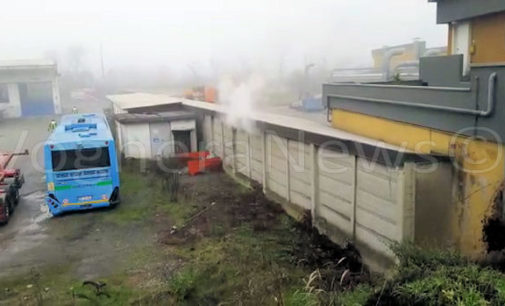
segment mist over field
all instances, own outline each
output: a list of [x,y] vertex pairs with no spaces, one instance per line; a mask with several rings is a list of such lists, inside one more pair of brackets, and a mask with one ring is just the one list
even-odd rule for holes
[[79,74],[79,78],[91,84],[104,79],[112,86],[128,88],[145,86],[168,87],[178,84],[201,84],[212,83],[217,86],[221,77],[227,74],[249,78],[251,74],[263,74],[266,79],[285,79],[295,85],[303,75],[304,66],[314,64],[311,74],[317,79],[321,79],[333,68],[364,66],[371,64],[370,50],[384,46],[411,42],[415,38],[425,39],[429,46],[445,45],[446,28],[435,24],[435,5],[422,0],[389,0],[378,3],[370,0],[337,1],[333,0],[307,1],[296,0],[222,1],[195,0],[185,1],[163,1],[159,0],[135,1],[92,1],[80,2],[57,0],[23,0],[19,1],[4,1],[0,29],[2,40],[0,59],[38,58],[45,57],[57,60],[61,72]]

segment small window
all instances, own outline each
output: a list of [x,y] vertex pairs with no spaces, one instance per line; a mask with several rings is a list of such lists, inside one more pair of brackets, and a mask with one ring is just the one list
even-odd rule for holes
[[8,88],[6,84],[0,84],[0,103],[9,103]]

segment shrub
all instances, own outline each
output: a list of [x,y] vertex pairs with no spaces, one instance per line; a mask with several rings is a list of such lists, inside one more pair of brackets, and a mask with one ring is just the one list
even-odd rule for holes
[[194,293],[196,289],[197,274],[194,270],[190,268],[186,268],[177,273],[170,279],[169,284],[169,290],[172,295],[179,301],[187,300]]

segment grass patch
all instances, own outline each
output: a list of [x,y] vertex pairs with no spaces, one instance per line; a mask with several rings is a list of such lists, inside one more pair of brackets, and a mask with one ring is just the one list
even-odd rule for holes
[[331,295],[330,300],[337,302],[333,304],[341,305],[350,306],[356,306],[365,305],[370,298],[373,293],[373,288],[368,284],[361,284],[357,286],[352,290],[339,293]]
[[196,285],[198,281],[199,274],[195,272],[193,268],[187,268],[175,274],[170,280],[168,284],[169,291],[170,291],[177,301],[181,302],[189,299],[196,289]]
[[[216,305],[422,305],[505,305],[505,279],[503,273],[473,263],[454,253],[420,249],[412,245],[396,245],[392,247],[400,262],[391,277],[371,281],[368,274],[362,267],[352,247],[336,247],[325,237],[312,230],[309,224],[300,224],[284,214],[260,192],[239,187],[224,175],[207,175],[187,180],[177,202],[172,202],[154,173],[141,174],[124,167],[121,174],[123,203],[115,209],[98,215],[77,233],[64,239],[78,242],[83,234],[100,226],[100,222],[112,223],[126,233],[133,228],[155,225],[156,238],[160,244],[136,246],[125,249],[128,254],[121,269],[99,281],[108,283],[98,294],[96,289],[72,278],[72,266],[55,267],[16,278],[0,280],[0,302],[16,305],[36,305],[42,303],[49,305]],[[207,210],[195,219],[195,213]],[[350,276],[344,281],[341,277],[346,273]],[[172,231],[173,224],[177,226],[177,231]],[[77,214],[73,219],[83,220]]]
[[220,302],[235,304],[240,303],[265,305],[281,303],[286,300],[301,299],[302,295],[295,297],[291,290],[302,285],[302,278],[308,272],[304,268],[292,264],[287,250],[290,239],[294,239],[295,235],[282,225],[287,222],[279,222],[277,228],[259,235],[246,223],[223,236],[210,236],[195,242],[191,245],[183,248],[177,248],[174,252],[185,260],[185,266],[174,276],[168,280],[171,291],[179,303],[188,305],[201,304],[214,304]]
[[195,207],[189,203],[183,198],[176,202],[170,202],[168,193],[162,189],[160,180],[152,173],[139,174],[133,171],[130,167],[126,166],[121,173],[121,204],[116,207],[112,213],[104,214],[104,221],[121,225],[127,225],[133,223],[140,223],[153,218],[157,215],[162,214],[169,217],[171,222],[175,225],[181,225],[188,216],[195,211]]
[[378,281],[376,286],[361,285],[352,290],[339,295],[336,299],[338,305],[505,305],[505,275],[496,270],[476,264],[453,252],[423,249],[410,244],[391,246],[399,260],[399,264],[390,278]]
[[124,305],[130,300],[135,291],[121,285],[121,280],[124,276],[118,276],[114,279],[103,279],[101,281],[107,284],[104,288],[100,290],[100,295],[97,295],[97,290],[91,286],[83,286],[82,282],[71,278],[70,273],[71,266],[57,266],[53,267],[47,267],[41,270],[33,269],[28,274],[0,281],[0,301],[9,305]]

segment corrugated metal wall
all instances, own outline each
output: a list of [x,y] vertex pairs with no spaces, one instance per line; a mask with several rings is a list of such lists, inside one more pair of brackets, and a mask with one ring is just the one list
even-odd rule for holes
[[213,143],[214,153],[222,158],[224,149],[224,167],[234,173],[238,173],[262,184],[268,193],[274,193],[291,206],[298,208],[300,212],[309,209],[312,213],[314,224],[332,239],[339,243],[349,239],[371,255],[362,254],[366,262],[372,265],[376,255],[380,254],[389,259],[394,258],[388,247],[389,242],[413,240],[414,178],[410,167],[396,168],[389,168],[353,155],[339,152],[326,148],[304,143],[262,131],[258,132],[250,132],[229,127],[216,117],[207,120],[213,122]]

